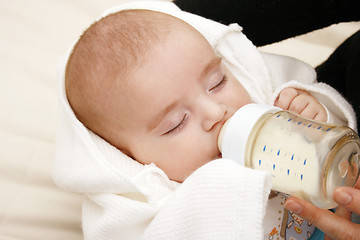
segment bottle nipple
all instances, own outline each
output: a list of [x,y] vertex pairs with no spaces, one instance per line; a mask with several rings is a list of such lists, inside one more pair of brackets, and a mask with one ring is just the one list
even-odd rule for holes
[[222,148],[223,150],[222,146],[225,133],[228,126],[229,120],[232,118],[229,118],[224,124],[221,129],[218,137],[218,148],[221,153],[222,153]]

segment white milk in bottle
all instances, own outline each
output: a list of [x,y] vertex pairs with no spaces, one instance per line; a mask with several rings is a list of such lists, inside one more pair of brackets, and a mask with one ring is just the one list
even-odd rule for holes
[[353,186],[359,175],[359,162],[360,142],[357,134],[349,127],[326,124],[307,119],[273,106],[260,104],[248,104],[237,111],[225,124],[219,135],[219,148],[224,158],[232,159],[250,168],[264,170],[270,173],[272,177],[273,190],[287,194],[291,194],[309,201],[320,208],[332,208],[337,205],[332,199],[332,194],[336,187],[343,186]]

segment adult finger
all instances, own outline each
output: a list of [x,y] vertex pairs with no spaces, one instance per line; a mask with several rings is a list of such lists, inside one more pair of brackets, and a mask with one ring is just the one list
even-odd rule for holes
[[360,189],[349,187],[339,187],[334,191],[333,198],[336,202],[350,212],[353,212],[357,214],[360,214]]
[[285,207],[291,211],[295,213],[301,217],[312,223],[326,234],[330,236],[331,238],[341,240],[359,239],[360,233],[360,226],[352,222],[348,219],[343,218],[325,209],[321,209],[316,207],[310,203],[304,200],[293,197],[290,197],[285,203]]
[[336,215],[346,219],[349,219],[350,221],[351,217],[351,211],[350,211],[345,208],[341,206],[338,206],[336,209],[335,213]]
[[[348,210],[341,206],[338,206],[336,209],[335,214],[340,217],[351,220],[351,212],[348,211]],[[333,239],[329,236],[325,234],[324,236],[324,240],[330,240]]]

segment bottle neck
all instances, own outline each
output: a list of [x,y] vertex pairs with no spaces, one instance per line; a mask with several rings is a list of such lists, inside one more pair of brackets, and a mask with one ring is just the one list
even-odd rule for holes
[[[248,104],[239,109],[227,122],[224,126],[219,136],[218,143],[220,146],[219,148],[222,153],[223,158],[226,158],[234,160],[240,164],[245,166],[245,156],[248,139],[252,132],[252,130],[259,120],[262,119],[264,114],[277,112],[282,110],[278,108],[270,105],[260,104]],[[267,118],[268,114],[264,117]]]
[[253,168],[252,164],[251,163],[253,148],[255,141],[258,136],[261,129],[270,117],[274,115],[273,113],[265,113],[259,118],[253,127],[246,141],[245,153],[244,162],[246,167]]

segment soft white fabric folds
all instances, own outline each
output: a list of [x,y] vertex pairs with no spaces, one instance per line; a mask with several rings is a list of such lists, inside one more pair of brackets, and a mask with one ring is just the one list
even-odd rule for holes
[[[145,166],[133,160],[94,134],[78,121],[67,100],[64,88],[65,67],[72,47],[59,65],[61,118],[57,138],[57,144],[53,176],[58,186],[71,191],[84,193],[83,214],[83,227],[85,239],[221,239],[263,239],[262,223],[270,187],[269,177],[266,173],[244,168],[230,160],[223,159],[215,160],[198,169],[181,185],[168,179],[164,172],[152,164]],[[230,70],[246,88],[255,102],[272,104],[280,90],[287,86],[294,86],[308,90],[319,96],[322,102],[331,102],[328,108],[338,118],[354,127],[354,114],[349,104],[334,90],[328,86],[324,87],[320,84],[313,84],[316,80],[314,71],[306,65],[295,60],[278,56],[260,54],[255,47],[241,32],[241,27],[236,24],[228,26],[182,11],[171,2],[157,1],[124,3],[104,13],[101,17],[126,9],[147,9],[167,13],[185,21],[198,30],[212,45],[217,55],[221,56]],[[283,68],[288,69],[284,73]]]

